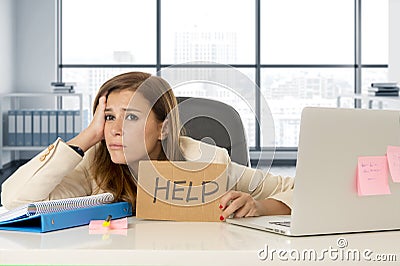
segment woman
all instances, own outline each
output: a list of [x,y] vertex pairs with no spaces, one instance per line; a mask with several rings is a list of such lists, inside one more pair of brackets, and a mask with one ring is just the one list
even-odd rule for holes
[[[44,151],[22,166],[3,183],[1,196],[3,205],[10,209],[29,202],[90,195],[108,192],[112,193],[116,201],[128,201],[135,205],[137,187],[135,181],[138,171],[139,160],[168,160],[172,161],[185,160],[192,161],[199,157],[199,148],[203,143],[181,135],[176,99],[168,83],[161,78],[140,72],[129,72],[112,78],[102,85],[94,102],[94,116],[89,126],[78,135],[66,143],[59,138]],[[226,163],[230,169],[229,173],[237,182],[235,189],[228,192],[220,199],[221,221],[232,214],[237,217],[280,214],[289,214],[290,210],[293,179],[268,174],[265,178],[261,171],[238,165],[230,161],[227,150],[213,146],[212,163]]]

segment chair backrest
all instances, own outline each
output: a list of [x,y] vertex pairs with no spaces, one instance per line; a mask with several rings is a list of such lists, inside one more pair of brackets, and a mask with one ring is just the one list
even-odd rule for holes
[[181,122],[186,131],[186,135],[198,140],[221,147],[226,148],[231,158],[231,160],[241,165],[250,166],[249,152],[247,144],[246,137],[242,121],[238,112],[231,106],[218,101],[209,99],[192,97],[177,97]]

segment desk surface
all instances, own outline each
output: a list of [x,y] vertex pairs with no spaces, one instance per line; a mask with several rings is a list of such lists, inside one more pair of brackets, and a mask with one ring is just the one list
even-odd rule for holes
[[[57,264],[68,265],[79,264],[104,265],[270,265],[291,262],[297,264],[307,264],[311,262],[321,264],[352,264],[356,262],[363,265],[367,259],[393,260],[400,261],[400,249],[399,245],[400,231],[300,237],[288,237],[220,222],[209,223],[189,222],[145,221],[131,217],[129,221],[129,229],[122,234],[89,234],[88,226],[84,226],[41,234],[5,231],[0,231],[0,265],[9,264],[42,264],[53,265]],[[315,250],[316,258],[309,257],[308,250]],[[298,262],[293,260],[299,253],[301,257]],[[282,252],[278,258],[278,250],[286,250],[286,254]],[[359,261],[353,252],[359,252],[360,256]],[[343,247],[338,245],[347,241],[347,246]],[[265,254],[269,254],[265,260],[261,260]],[[399,262],[390,262],[392,266]],[[263,250],[268,252],[259,252]]]

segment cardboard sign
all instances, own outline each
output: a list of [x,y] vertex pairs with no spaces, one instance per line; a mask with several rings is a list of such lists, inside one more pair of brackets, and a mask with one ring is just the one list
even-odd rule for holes
[[188,221],[218,221],[221,214],[219,207],[219,199],[227,190],[227,166],[223,164],[214,164],[194,162],[145,161],[139,162],[139,171],[137,197],[136,204],[136,216],[139,218],[161,220]]

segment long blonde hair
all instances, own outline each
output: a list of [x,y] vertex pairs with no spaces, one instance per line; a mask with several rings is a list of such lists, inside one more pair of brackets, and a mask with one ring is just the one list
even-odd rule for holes
[[[140,92],[152,105],[152,110],[155,114],[157,119],[162,122],[166,120],[168,131],[168,135],[163,141],[162,146],[163,148],[159,156],[159,160],[183,160],[179,145],[179,138],[182,133],[177,105],[177,101],[169,84],[162,78],[143,72],[130,72],[118,75],[105,82],[100,88],[98,93],[94,101],[93,112],[94,113],[99,102],[99,98],[103,95],[108,95],[113,91],[128,90],[135,91],[140,90]],[[100,189],[113,193],[114,197],[116,201],[128,201],[135,207],[136,195],[136,180],[132,175],[127,165],[117,164],[113,164],[104,139],[100,144],[96,146],[94,161],[92,167],[95,180]]]

